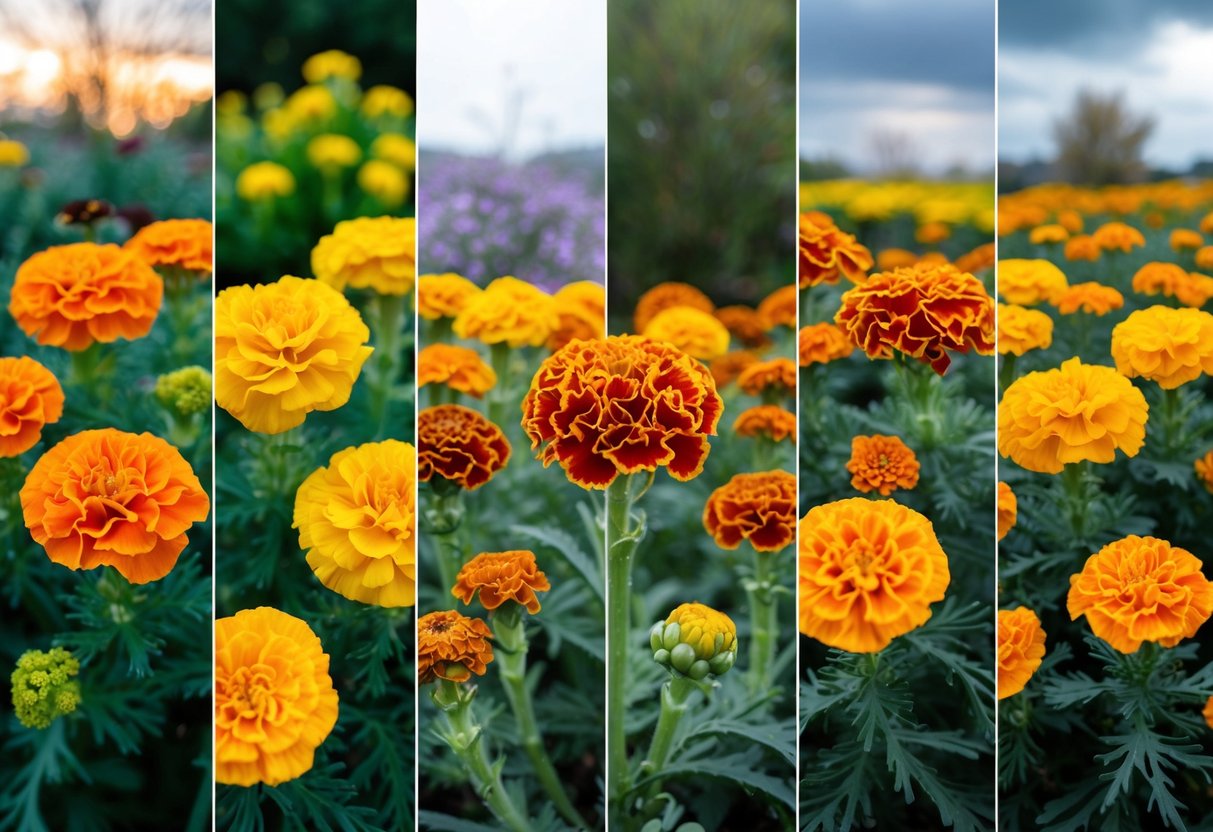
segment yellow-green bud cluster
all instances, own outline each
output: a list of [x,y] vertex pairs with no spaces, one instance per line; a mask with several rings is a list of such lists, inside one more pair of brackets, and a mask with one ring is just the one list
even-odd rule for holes
[[709,674],[720,675],[732,668],[736,658],[736,631],[734,623],[728,616],[704,605],[691,603],[679,606],[665,620],[654,625],[650,631],[650,643],[655,661],[672,670],[695,680],[702,680]]
[[201,366],[188,366],[159,376],[155,389],[155,396],[162,406],[182,417],[187,417],[209,408],[212,396],[212,375]]
[[11,676],[13,706],[19,721],[28,728],[45,729],[58,717],[76,710],[81,701],[79,682],[74,679],[79,670],[79,662],[65,649],[57,647],[47,651],[29,650],[20,657]]

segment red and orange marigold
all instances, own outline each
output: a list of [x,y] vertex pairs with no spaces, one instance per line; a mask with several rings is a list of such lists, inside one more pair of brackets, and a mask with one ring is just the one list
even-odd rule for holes
[[417,415],[418,455],[418,480],[428,483],[435,475],[468,490],[473,490],[485,484],[508,463],[511,452],[510,444],[498,426],[475,410],[457,404],[445,404],[424,409]]
[[34,359],[25,356],[16,358],[8,357],[0,358],[0,458],[18,456],[33,447],[40,440],[43,426],[58,422],[62,415],[65,398],[59,382],[49,370]]
[[1040,665],[1046,652],[1046,635],[1035,612],[1022,606],[1012,610],[1000,610],[998,614],[998,699],[1004,699],[1021,692]]
[[898,489],[912,489],[918,484],[920,465],[915,454],[898,436],[876,435],[867,436],[861,435],[852,438],[851,456],[845,468],[852,475],[851,486],[864,493],[875,491],[886,497]]
[[714,490],[706,502],[703,514],[704,527],[721,548],[732,550],[737,548],[743,540],[748,540],[756,551],[769,552],[782,550],[794,540],[796,529],[796,476],[784,470],[774,470],[765,472],[736,474],[727,483]]
[[799,288],[805,288],[823,283],[836,283],[844,275],[853,282],[861,282],[873,265],[873,259],[869,250],[858,242],[854,236],[838,229],[830,217],[819,211],[801,213],[799,220]]
[[492,632],[483,620],[465,616],[453,610],[430,612],[417,620],[417,668],[419,685],[444,680],[461,683],[470,679],[473,674],[484,676],[488,663],[493,662]]
[[474,596],[479,595],[480,602],[486,610],[493,610],[510,601],[525,607],[530,614],[537,614],[542,607],[536,593],[550,591],[550,584],[545,574],[538,567],[534,553],[528,550],[510,551],[478,554],[466,563],[459,571],[452,594],[466,605],[471,603]]

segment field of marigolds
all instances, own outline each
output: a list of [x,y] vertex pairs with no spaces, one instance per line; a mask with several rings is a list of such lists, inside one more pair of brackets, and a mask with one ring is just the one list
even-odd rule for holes
[[800,821],[803,831],[871,828],[984,830],[993,828],[994,710],[994,410],[993,189],[989,184],[885,183],[847,180],[803,184],[799,237],[800,507],[798,573],[800,647]]
[[411,828],[413,821],[413,724],[416,513],[413,384],[414,222],[412,218],[413,100],[407,91],[381,83],[362,85],[362,64],[356,56],[332,49],[309,57],[301,66],[303,85],[288,93],[273,85],[222,92],[217,101],[218,294],[215,299],[215,374],[217,478],[215,673],[217,828],[236,830],[281,828],[362,830]]
[[1213,516],[1213,317],[1205,310],[1213,291],[1213,183],[1209,182],[1168,182],[1093,190],[1052,184],[1003,195],[999,212],[1000,369],[998,534],[1000,538],[999,655],[1001,829],[1198,829],[1213,820],[1213,647],[1197,635],[1213,611],[1213,588],[1202,569],[1209,550],[1208,520]]

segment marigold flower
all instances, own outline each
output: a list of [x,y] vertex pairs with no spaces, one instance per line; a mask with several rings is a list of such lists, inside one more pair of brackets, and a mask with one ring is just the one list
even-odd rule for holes
[[247,201],[254,202],[288,196],[294,193],[296,185],[295,178],[288,168],[271,161],[262,161],[250,165],[242,170],[236,180],[236,192],[239,197]]
[[778,326],[785,326],[793,330],[797,327],[798,319],[799,295],[797,285],[788,284],[773,291],[758,304],[758,311],[765,323],[768,331]]
[[934,245],[948,239],[951,235],[951,228],[947,223],[936,221],[931,221],[918,226],[915,232],[915,238],[917,242],[929,245]]
[[776,442],[795,437],[797,428],[797,423],[795,414],[777,405],[761,405],[744,410],[734,422],[733,429],[737,435],[745,437],[764,436]]
[[411,181],[399,167],[386,161],[372,159],[367,161],[359,168],[356,178],[360,189],[365,193],[373,197],[386,207],[393,208],[403,204],[411,188]]
[[437,320],[441,318],[454,318],[459,314],[471,299],[482,290],[478,286],[466,278],[453,273],[423,275],[418,279],[417,306],[419,315],[428,320]]
[[307,477],[296,492],[292,528],[299,529],[299,543],[315,576],[328,588],[351,600],[384,607],[412,606],[415,602],[416,533],[415,478],[417,455],[412,444],[392,439],[347,448],[331,456],[328,466],[320,468]]
[[148,432],[138,435],[108,428],[84,431],[68,437],[46,452],[33,466],[19,494],[26,528],[52,561],[74,570],[113,566],[129,583],[142,584],[161,579],[170,572],[188,541],[186,533],[192,525],[205,519],[209,511],[209,500],[193,470],[175,447]]
[[1132,287],[1135,292],[1150,295],[1162,294],[1168,296],[1176,296],[1178,287],[1189,280],[1188,272],[1177,264],[1164,262],[1151,262],[1142,266],[1134,275],[1132,279]]
[[931,616],[930,604],[942,600],[951,579],[947,559],[928,518],[891,500],[872,500],[856,497],[812,508],[799,523],[799,603],[801,632],[827,645],[852,652],[873,652],[883,649],[895,638],[923,625]]
[[548,338],[547,347],[554,352],[573,340],[586,340],[599,339],[605,336],[605,290],[602,284],[590,281],[577,281],[564,285],[553,297],[558,311],[559,326]]
[[852,474],[851,485],[865,494],[876,490],[886,497],[899,488],[912,489],[918,484],[920,465],[915,454],[899,437],[875,434],[870,436],[859,435],[852,438],[851,455],[845,469]]
[[998,610],[998,699],[1004,699],[1021,692],[1041,664],[1046,651],[1046,636],[1034,611],[1021,606],[1013,610]]
[[366,346],[371,333],[356,310],[341,293],[321,281],[285,276],[273,283],[231,287],[221,292],[215,300],[215,391],[217,404],[239,420],[248,430],[275,435],[301,424],[309,412],[334,410],[346,404],[363,365],[373,348]]
[[1094,634],[1122,653],[1134,653],[1146,640],[1170,648],[1184,638],[1192,637],[1213,612],[1213,586],[1202,573],[1202,562],[1190,552],[1157,538],[1132,535],[1106,545],[1087,560],[1081,572],[1071,576],[1067,607],[1072,620],[1084,615]]
[[1119,447],[1128,457],[1136,456],[1144,442],[1148,408],[1144,396],[1130,381],[1110,367],[1084,364],[1076,357],[1064,362],[1060,368],[1029,373],[1014,381],[1005,391],[998,410],[998,452],[1028,470],[1051,474],[1060,473],[1066,464],[1088,460],[1098,463],[1112,462]]
[[695,603],[684,603],[673,610],[664,622],[659,622],[650,629],[650,643],[655,661],[673,671],[697,680],[705,678],[708,674],[721,675],[731,669],[735,662],[737,649],[736,626],[729,616],[703,604]]
[[1029,242],[1034,245],[1063,243],[1068,240],[1070,235],[1068,230],[1059,224],[1047,224],[1033,228],[1029,234]]
[[475,410],[453,403],[422,409],[418,415],[418,480],[428,483],[435,475],[469,490],[479,488],[507,464],[511,453],[510,444],[499,427]]
[[510,275],[493,280],[484,290],[469,297],[453,321],[453,331],[460,338],[475,339],[487,344],[505,343],[514,348],[525,346],[542,346],[560,326],[559,311],[554,298],[536,287]]
[[657,285],[642,294],[637,302],[633,320],[635,333],[643,332],[649,322],[661,312],[671,308],[682,307],[690,307],[710,314],[716,310],[713,302],[700,290],[686,283],[672,282],[664,282]]
[[1046,349],[1051,346],[1054,326],[1052,318],[1044,312],[1015,305],[1007,305],[998,303],[997,320],[998,329],[997,348],[1000,354],[1012,353],[1021,357],[1025,352],[1035,349]]
[[28,150],[24,144],[16,140],[2,139],[0,143],[0,167],[21,167],[28,163],[30,157]]
[[537,614],[542,607],[536,593],[550,591],[550,584],[546,576],[538,567],[534,553],[528,550],[515,550],[503,552],[478,554],[466,563],[459,571],[452,594],[466,605],[471,603],[474,596],[478,593],[481,605],[487,610],[495,610],[507,601],[512,601],[526,608],[530,614]]
[[1002,541],[1017,522],[1017,498],[1010,486],[1006,482],[999,481],[997,491],[997,540]]
[[362,159],[362,151],[358,143],[348,136],[336,134],[321,134],[309,140],[306,149],[307,158],[314,167],[324,170],[337,170],[354,166]]
[[81,702],[80,683],[75,679],[79,671],[79,661],[63,647],[54,647],[48,651],[28,650],[21,655],[10,678],[12,704],[18,720],[25,728],[47,729],[55,719],[75,711]]
[[204,274],[210,274],[212,270],[212,223],[202,219],[170,219],[146,225],[125,243],[124,248],[151,266],[163,266],[180,268]]
[[1200,248],[1204,243],[1203,236],[1195,230],[1182,228],[1176,228],[1171,231],[1169,238],[1169,242],[1172,249],[1177,252],[1188,250],[1195,250]]
[[873,264],[873,258],[869,250],[858,242],[854,236],[838,229],[830,217],[820,212],[804,212],[799,217],[799,288],[805,288],[823,283],[836,284],[843,274],[854,283],[861,283]]
[[972,274],[995,267],[996,261],[996,248],[993,242],[980,245],[955,260],[954,264],[958,270]]
[[396,133],[382,133],[371,143],[371,154],[376,158],[391,163],[404,170],[412,171],[416,164],[416,146],[414,141],[407,136]]
[[1106,223],[1094,231],[1093,238],[1102,251],[1118,250],[1128,254],[1134,247],[1145,246],[1145,241],[1141,232],[1135,228],[1124,223],[1115,221]]
[[340,291],[348,287],[373,289],[381,294],[406,295],[412,290],[416,272],[415,252],[416,244],[415,219],[384,216],[375,218],[366,217],[338,222],[332,234],[321,238],[311,252],[311,266],[318,279]]
[[1211,450],[1195,461],[1194,466],[1196,474],[1210,493],[1213,493],[1213,450]]
[[466,617],[455,611],[439,611],[425,614],[417,621],[417,659],[419,684],[426,684],[441,679],[459,683],[465,682],[474,674],[483,676],[493,658],[491,629],[481,619]]
[[305,621],[270,607],[258,607],[215,620],[215,781],[245,787],[263,783],[272,787],[301,776],[313,767],[315,750],[326,740],[336,723],[340,705],[330,674],[330,659],[321,642]]
[[691,307],[675,307],[660,312],[649,321],[641,334],[651,339],[668,343],[691,356],[703,360],[709,360],[719,357],[728,351],[730,339],[728,329],[711,314]]
[[767,328],[764,320],[755,308],[743,305],[734,305],[717,309],[715,315],[733,337],[749,348],[762,349],[770,345],[771,340],[767,334]]
[[497,375],[475,350],[466,347],[436,343],[423,348],[417,357],[417,384],[419,388],[432,383],[444,384],[454,390],[479,398],[497,384]]
[[748,540],[757,552],[771,552],[781,550],[794,540],[797,515],[796,502],[796,476],[784,470],[774,470],[765,472],[736,474],[726,483],[713,491],[706,502],[703,514],[703,524],[720,548],[731,550],[736,549],[743,540]]
[[1023,306],[1030,306],[1045,302],[1051,302],[1069,287],[1067,278],[1059,268],[1048,260],[1006,259],[997,262],[997,282],[998,292],[1007,302]]
[[1124,297],[1117,289],[1095,282],[1085,282],[1072,285],[1053,299],[1053,303],[1061,314],[1073,314],[1080,311],[1101,316],[1124,307]]
[[1199,224],[1199,229],[1202,233],[1209,234],[1213,234],[1213,211],[1211,211],[1202,218]]
[[918,260],[918,255],[909,250],[900,248],[888,248],[880,251],[876,256],[876,270],[881,271],[886,271],[913,266]]
[[1111,352],[1119,372],[1129,378],[1142,377],[1156,382],[1164,389],[1173,389],[1198,378],[1203,374],[1213,373],[1213,315],[1196,309],[1155,306],[1133,312],[1112,330]]
[[1213,278],[1199,273],[1189,273],[1187,280],[1177,285],[1175,295],[1176,299],[1186,306],[1197,308],[1203,307],[1213,296]]
[[213,383],[211,374],[204,368],[196,365],[186,367],[161,375],[157,380],[154,390],[154,394],[158,402],[165,408],[185,418],[211,408]]
[[62,415],[65,398],[62,388],[53,374],[40,363],[31,358],[24,357],[0,357],[0,458],[15,457],[30,449],[40,440],[43,426],[58,422]]
[[796,390],[797,376],[797,367],[790,359],[779,357],[773,359],[756,362],[742,371],[738,378],[738,384],[742,391],[750,395],[760,396],[769,391],[781,394],[794,394]]
[[847,291],[842,297],[842,306],[834,319],[854,344],[862,348],[870,358],[890,359],[896,349],[928,365],[942,375],[951,362],[949,351],[966,353],[971,349],[983,355],[992,354],[994,347],[994,303],[979,280],[948,265],[930,266],[920,264],[910,268],[874,274],[866,282]]
[[843,330],[836,324],[828,322],[807,325],[798,332],[798,350],[799,366],[806,367],[816,364],[825,364],[835,360],[850,356],[855,348]]
[[1086,261],[1095,262],[1100,258],[1102,250],[1093,236],[1080,234],[1071,237],[1065,244],[1063,252],[1066,259],[1070,261]]
[[1056,222],[1070,234],[1077,234],[1083,230],[1085,225],[1082,215],[1077,211],[1071,209],[1067,209],[1057,212]]
[[1210,728],[1213,728],[1213,696],[1210,696],[1202,710],[1202,715]]
[[360,108],[364,116],[375,119],[385,116],[400,118],[406,118],[413,114],[415,106],[413,100],[409,94],[403,90],[389,85],[375,85],[366,90],[362,98]]
[[340,50],[333,49],[324,51],[311,56],[303,63],[302,70],[303,77],[310,84],[319,84],[330,79],[358,80],[363,72],[360,60],[356,57]]
[[736,380],[745,369],[760,360],[757,354],[748,350],[740,350],[727,353],[709,362],[709,367],[717,388],[721,389]]
[[149,334],[160,308],[163,294],[163,281],[151,266],[118,246],[110,244],[76,243],[47,249],[31,256],[17,269],[8,310],[20,328],[40,344],[61,347],[70,351],[82,351],[96,342],[109,343],[121,338],[134,340]]

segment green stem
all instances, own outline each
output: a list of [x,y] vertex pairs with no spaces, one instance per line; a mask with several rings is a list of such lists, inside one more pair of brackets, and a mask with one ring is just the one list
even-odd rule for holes
[[752,585],[747,588],[751,619],[750,664],[747,677],[751,696],[759,696],[770,688],[770,674],[775,656],[776,637],[778,629],[776,600],[774,596],[771,569],[773,557],[771,553],[755,552],[755,573]]
[[371,417],[376,428],[376,437],[382,439],[388,435],[388,424],[392,392],[400,366],[402,334],[406,304],[406,295],[379,294],[372,301],[374,312],[373,316],[375,345],[374,365],[376,369],[373,380]]
[[490,345],[490,363],[497,376],[497,382],[490,394],[488,405],[488,418],[495,424],[505,429],[506,410],[512,392],[510,375],[511,365],[510,346],[504,342]]
[[607,760],[608,798],[613,812],[621,812],[620,802],[630,783],[625,730],[625,710],[630,622],[632,563],[643,528],[641,521],[632,527],[632,476],[619,475],[607,490],[607,685]]
[[[679,725],[688,708],[688,698],[697,686],[691,679],[675,673],[661,688],[661,710],[644,766],[646,771],[651,771],[659,774],[664,769]],[[660,792],[661,781],[658,779],[651,782],[648,788],[648,798],[655,798]]]
[[999,386],[1001,391],[1005,391],[1015,380],[1015,366],[1017,356],[1013,353],[1006,353],[1001,356],[1001,363],[999,375]]
[[431,536],[436,548],[438,571],[444,593],[449,592],[454,585],[457,576],[467,557],[465,534],[465,510],[462,490],[456,487],[453,491],[447,490],[453,486],[441,484],[435,480],[425,502],[422,518],[423,522],[422,531]]
[[1163,441],[1164,449],[1168,457],[1172,456],[1179,446],[1177,438],[1182,435],[1182,405],[1179,388],[1162,389],[1162,413]]
[[1066,464],[1061,474],[1061,480],[1066,500],[1066,509],[1074,536],[1081,538],[1084,533],[1087,497],[1084,479],[1085,467],[1082,462]]

